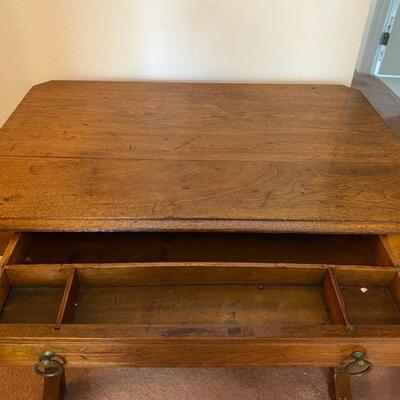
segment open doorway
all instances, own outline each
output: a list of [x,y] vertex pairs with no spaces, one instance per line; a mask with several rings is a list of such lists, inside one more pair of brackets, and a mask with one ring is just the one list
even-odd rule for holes
[[400,0],[394,0],[390,6],[387,15],[383,32],[382,33],[378,48],[374,69],[375,74],[397,95],[400,97],[400,10]]
[[369,74],[376,76],[400,98],[400,0],[373,0],[369,19],[364,37],[364,41],[357,67],[357,72]]

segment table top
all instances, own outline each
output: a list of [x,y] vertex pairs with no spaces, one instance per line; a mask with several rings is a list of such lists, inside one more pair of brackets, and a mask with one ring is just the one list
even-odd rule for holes
[[118,230],[215,230],[289,232],[326,232],[371,233],[400,232],[400,142],[360,92],[343,86],[325,85],[280,85],[118,82],[53,81],[33,87],[0,131],[0,229],[57,231]]

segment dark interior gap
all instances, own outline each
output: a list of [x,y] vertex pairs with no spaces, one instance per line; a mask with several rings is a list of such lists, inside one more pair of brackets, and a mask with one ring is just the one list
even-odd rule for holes
[[126,262],[250,262],[295,263],[350,265],[383,265],[377,250],[380,236],[374,235],[280,234],[230,233],[165,233],[157,232],[151,233],[140,232],[136,233],[36,233],[32,235],[32,241],[25,258],[27,263],[103,263]]

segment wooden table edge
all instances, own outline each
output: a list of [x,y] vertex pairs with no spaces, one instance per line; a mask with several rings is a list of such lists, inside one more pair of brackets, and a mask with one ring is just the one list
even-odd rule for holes
[[124,219],[112,218],[74,219],[62,218],[58,219],[34,218],[0,218],[0,231],[46,231],[59,232],[68,231],[72,232],[93,231],[169,231],[173,232],[180,231],[213,231],[226,232],[232,231],[255,232],[286,233],[357,234],[400,234],[400,221],[368,222],[364,221],[356,222],[338,221],[286,220],[257,220],[187,219]]

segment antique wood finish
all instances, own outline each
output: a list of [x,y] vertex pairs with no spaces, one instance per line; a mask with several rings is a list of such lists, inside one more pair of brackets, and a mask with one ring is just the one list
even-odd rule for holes
[[[4,266],[2,277],[6,290],[15,294],[6,298],[7,308],[0,316],[0,360],[6,363],[29,364],[36,360],[41,351],[49,347],[70,366],[225,366],[229,367],[284,365],[344,366],[353,351],[364,351],[375,365],[398,365],[400,353],[400,308],[389,307],[399,301],[398,272],[393,266],[345,265],[346,257],[354,261],[349,247],[340,255],[343,265],[330,265],[315,263],[295,263],[237,262],[184,261],[186,256],[192,261],[197,252],[187,251],[180,262],[167,261],[147,262],[144,250],[142,262],[103,263],[115,259],[107,253],[97,254],[97,263],[63,264],[11,264]],[[371,292],[377,291],[384,296],[373,296],[373,301],[352,301],[353,293],[366,285]],[[82,246],[76,259],[86,260],[96,247]],[[35,243],[42,235],[32,234],[30,251],[34,252]],[[253,251],[266,242],[252,239]],[[369,238],[366,246],[375,249],[376,238]],[[303,261],[294,250],[291,261]],[[71,252],[76,251],[76,244],[70,240]],[[373,251],[368,258],[373,262],[377,260]],[[288,237],[279,235],[279,239],[287,244]],[[161,247],[173,258],[174,251]],[[69,257],[65,247],[60,258]],[[342,297],[342,293],[350,290],[351,296]],[[170,245],[173,250],[177,243],[171,239]],[[229,235],[224,234],[224,241],[229,244]],[[55,261],[49,246],[50,260]],[[54,304],[58,307],[58,312],[49,306]],[[165,237],[162,243],[165,247],[168,241]],[[60,246],[54,241],[56,252]],[[39,307],[34,306],[39,298]],[[214,255],[224,256],[224,252]]]
[[0,210],[0,228],[28,231],[45,230],[232,230],[311,232],[400,233],[400,175],[399,142],[360,92],[340,86],[312,85],[263,85],[109,82],[50,82],[33,88],[2,129],[0,139],[0,196],[3,200]]
[[[350,322],[342,295],[340,289],[340,287],[335,275],[334,270],[330,269],[325,273],[324,284],[324,288],[325,300],[329,309],[331,322],[338,325],[345,325],[346,329],[353,330],[354,328]],[[333,368],[331,367],[328,371],[328,382],[329,392],[332,400],[352,400],[351,392],[350,378],[342,367]]]
[[64,292],[59,311],[57,316],[55,329],[59,329],[63,323],[69,323],[71,322],[76,300],[79,292],[79,279],[76,268],[72,267],[69,271],[69,273]]
[[342,324],[349,328],[350,322],[346,310],[345,306],[340,290],[337,280],[332,269],[326,271],[323,284],[324,290],[325,301],[328,307],[330,315],[331,322],[334,324]]
[[66,366],[101,366],[105,367],[122,366],[150,367],[244,367],[291,366],[316,366],[323,367],[342,366],[350,361],[350,355],[354,350],[365,351],[375,366],[399,366],[400,326],[359,326],[356,332],[350,332],[345,327],[335,326],[320,326],[297,328],[274,328],[239,326],[166,326],[154,327],[135,325],[65,325],[56,331],[53,325],[0,324],[0,359],[2,363],[31,365],[35,362],[43,349],[50,348],[66,361]]
[[0,313],[2,312],[5,305],[9,296],[11,288],[11,285],[9,280],[8,275],[4,270],[0,270]]
[[44,380],[42,400],[63,400],[65,393],[65,372],[61,373],[63,374],[50,378],[45,378]]
[[397,272],[392,281],[390,287],[390,292],[395,302],[399,309],[400,311],[400,273],[398,272]]
[[30,240],[31,236],[27,233],[14,233],[9,237],[7,241],[7,245],[4,250],[2,257],[0,260],[0,268],[7,264],[20,263],[24,261],[25,256],[30,244]]
[[[51,82],[33,87],[0,132],[0,228],[10,233],[0,233],[0,363],[32,366],[44,350],[51,350],[67,366],[201,367],[251,367],[307,365],[329,367],[332,397],[350,399],[349,381],[342,371],[355,351],[363,352],[372,365],[400,366],[400,144],[360,92],[340,86],[158,83],[125,82]],[[53,399],[63,396],[64,375],[45,382],[44,398]]]
[[0,263],[3,258],[3,257],[5,250],[9,244],[11,237],[12,239],[13,233],[14,232],[0,232]]
[[391,262],[395,267],[400,268],[400,235],[382,235],[380,236],[382,245],[384,248],[391,261]]
[[345,372],[344,368],[330,368],[328,378],[329,389],[330,395],[332,400],[352,400],[353,398],[351,392],[350,378]]

